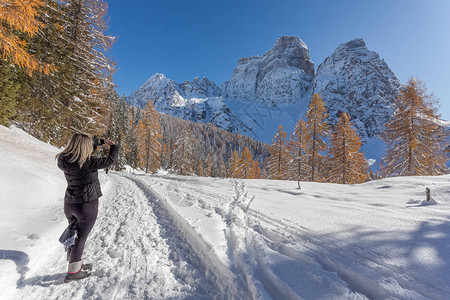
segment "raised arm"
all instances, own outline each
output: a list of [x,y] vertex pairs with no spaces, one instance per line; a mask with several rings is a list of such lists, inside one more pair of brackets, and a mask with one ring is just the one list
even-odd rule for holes
[[90,164],[89,168],[91,169],[95,169],[96,170],[106,168],[112,165],[117,160],[118,156],[118,154],[119,146],[113,144],[111,141],[107,140],[105,143],[110,146],[110,151],[108,157],[102,158],[94,158],[90,160]]

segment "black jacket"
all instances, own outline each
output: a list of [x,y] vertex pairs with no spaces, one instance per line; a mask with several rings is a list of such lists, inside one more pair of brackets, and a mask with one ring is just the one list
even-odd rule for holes
[[116,145],[111,145],[110,148],[109,156],[104,158],[91,158],[83,164],[82,168],[80,168],[78,162],[70,163],[68,156],[60,155],[58,158],[58,167],[63,170],[68,184],[65,195],[65,203],[82,203],[95,200],[102,196],[100,185],[98,178],[98,169],[106,168],[110,166],[117,160],[119,147]]

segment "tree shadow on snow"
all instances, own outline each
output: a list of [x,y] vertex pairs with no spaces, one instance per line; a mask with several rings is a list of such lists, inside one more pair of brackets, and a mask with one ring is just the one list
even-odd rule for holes
[[[298,294],[309,299],[317,299],[325,297],[320,292],[320,286],[326,282],[326,276],[334,274],[347,285],[350,291],[360,293],[371,299],[385,299],[395,296],[395,291],[386,288],[380,281],[383,277],[384,284],[393,280],[403,289],[412,291],[426,298],[437,299],[450,299],[450,287],[446,281],[450,278],[448,271],[450,267],[450,222],[446,220],[431,220],[421,222],[415,231],[411,232],[373,231],[363,231],[357,227],[349,228],[345,231],[322,235],[313,235],[307,240],[316,246],[311,249],[319,250],[312,252],[306,249],[299,252],[287,245],[278,246],[275,250],[291,258],[274,264],[270,267],[277,275],[281,279]],[[354,232],[350,238],[342,239],[337,237],[350,232]],[[321,271],[315,272],[314,264],[319,264]],[[310,280],[305,280],[305,274],[317,274],[309,276]],[[408,278],[414,281],[409,283]],[[321,283],[315,286],[316,281]],[[315,263],[311,264],[311,258]]]

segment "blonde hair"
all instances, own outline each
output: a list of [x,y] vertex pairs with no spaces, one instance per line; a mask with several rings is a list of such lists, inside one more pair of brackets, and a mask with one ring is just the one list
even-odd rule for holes
[[66,147],[63,151],[56,155],[56,159],[61,155],[66,156],[70,156],[69,163],[78,162],[80,169],[86,161],[91,157],[93,150],[93,145],[92,138],[85,134],[79,133],[75,133],[70,140]]

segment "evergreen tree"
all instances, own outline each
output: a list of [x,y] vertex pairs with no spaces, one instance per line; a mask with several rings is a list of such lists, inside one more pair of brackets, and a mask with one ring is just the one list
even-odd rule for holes
[[161,145],[160,141],[161,137],[159,120],[157,111],[155,110],[151,101],[150,100],[147,104],[142,116],[141,120],[139,120],[139,129],[138,133],[139,137],[139,152],[141,165],[145,168],[145,172],[150,172],[154,174],[160,169],[161,165],[160,154],[161,156]]
[[316,181],[319,177],[317,172],[324,162],[324,157],[322,152],[326,151],[327,147],[325,138],[329,135],[329,126],[326,120],[328,118],[327,109],[322,99],[318,94],[314,94],[309,105],[306,115],[307,119],[306,124],[306,136],[308,144],[308,148],[311,174],[310,179],[312,181]]
[[383,159],[383,166],[382,171],[384,176],[397,175],[401,176],[424,175],[434,175],[443,174],[448,171],[445,165],[447,158],[444,151],[446,147],[445,142],[445,133],[442,127],[438,123],[440,116],[437,112],[436,106],[438,101],[432,95],[427,94],[427,90],[423,83],[412,77],[400,92],[394,103],[395,107],[394,114],[391,119],[386,125],[386,129],[382,136],[387,145],[387,154]]
[[17,73],[13,67],[12,67],[4,61],[0,61],[0,119],[0,125],[7,125],[9,119],[13,117],[16,113],[17,95],[21,85],[17,77]]
[[288,171],[289,153],[287,147],[286,138],[287,134],[281,123],[273,139],[272,145],[269,148],[270,155],[267,162],[268,175],[270,179],[288,179]]
[[352,129],[352,124],[350,121],[350,116],[344,111],[339,118],[332,134],[330,144],[328,164],[330,170],[328,176],[328,181],[337,183],[348,184],[362,183],[368,179],[368,165],[364,157],[364,154],[359,151],[362,143],[355,129]]

